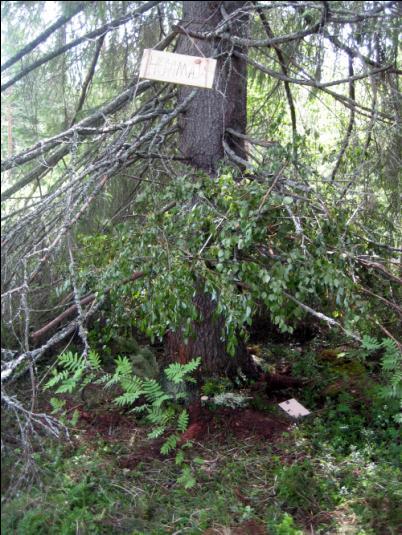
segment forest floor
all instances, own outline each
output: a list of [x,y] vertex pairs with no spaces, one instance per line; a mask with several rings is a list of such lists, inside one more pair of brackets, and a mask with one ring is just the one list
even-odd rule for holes
[[[368,366],[356,359],[355,349],[339,342],[317,337],[307,342],[284,341],[267,343],[256,338],[249,348],[267,372],[302,379],[305,384],[299,387],[277,388],[259,383],[238,390],[248,399],[248,406],[243,408],[216,407],[206,404],[187,432],[188,444],[184,454],[195,484],[186,490],[180,482],[181,469],[173,455],[164,456],[160,452],[161,442],[147,439],[147,429],[139,425],[134,415],[68,396],[67,411],[78,410],[79,418],[67,441],[62,444],[48,441],[37,446],[32,455],[36,472],[31,481],[9,497],[5,491],[15,483],[18,448],[3,457],[2,486],[4,501],[2,511],[2,534],[7,535],[124,533],[136,535],[188,534],[263,535],[340,534],[347,535],[394,535],[399,533],[402,490],[398,461],[401,453],[398,430],[384,401],[374,395],[377,385],[378,369],[375,361]],[[278,407],[278,403],[294,397],[311,411],[310,415],[296,421],[291,419]],[[229,383],[211,380],[204,387],[204,395],[229,390]]]

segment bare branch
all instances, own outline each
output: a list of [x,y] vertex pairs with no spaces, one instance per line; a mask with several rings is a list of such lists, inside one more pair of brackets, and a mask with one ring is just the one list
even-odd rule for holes
[[[296,113],[291,90],[290,85],[288,81],[284,81],[284,86],[289,108],[292,126],[293,148],[295,160],[297,159],[297,130]],[[257,11],[259,15],[266,33],[270,39],[274,39],[274,35],[263,10],[257,7]],[[283,74],[288,78],[288,70],[286,62],[283,54],[281,50],[277,45],[272,45],[277,55],[281,68]]]
[[86,6],[87,2],[73,6],[71,13],[68,15],[64,15],[60,17],[48,28],[43,32],[36,38],[24,47],[12,57],[4,63],[1,67],[1,72],[2,72],[10,67],[26,55],[31,52],[40,44],[48,39],[55,31],[68,22],[77,14],[83,10]]
[[1,85],[1,92],[2,92],[13,85],[18,81],[37,68],[73,48],[88,40],[94,39],[111,31],[128,22],[134,18],[136,18],[148,11],[160,3],[154,0],[142,5],[128,14],[125,15],[106,24],[101,27],[86,34],[76,39],[54,51],[47,54],[24,69],[12,79]]
[[350,337],[360,342],[361,342],[360,336],[345,329],[340,323],[333,319],[320,312],[318,312],[313,309],[286,292],[283,292],[285,296],[302,308],[303,310],[332,326],[335,326],[341,329],[346,334]]
[[[348,147],[353,130],[355,121],[355,109],[351,108],[350,112],[350,116],[347,130],[339,153],[334,167],[331,174],[330,179],[333,182],[335,178],[343,157]],[[349,86],[349,98],[355,102],[355,87],[353,78],[354,74],[353,63],[353,57],[349,55],[349,77],[350,81]]]
[[81,110],[85,101],[86,96],[88,87],[93,77],[100,53],[106,35],[102,35],[97,41],[94,55],[88,72],[83,84],[80,97],[78,103],[74,116],[70,123],[70,128],[74,124],[77,116]]

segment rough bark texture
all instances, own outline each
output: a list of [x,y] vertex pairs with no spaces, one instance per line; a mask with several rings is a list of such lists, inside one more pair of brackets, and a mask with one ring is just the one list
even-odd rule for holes
[[217,318],[213,315],[217,304],[211,300],[210,296],[200,291],[193,300],[201,316],[200,320],[196,321],[193,327],[195,335],[190,340],[186,346],[180,332],[169,332],[166,341],[166,349],[170,358],[183,364],[196,357],[202,357],[202,362],[199,372],[203,376],[218,374],[223,374],[233,378],[235,377],[239,369],[249,377],[257,378],[255,366],[247,351],[244,343],[239,341],[235,356],[227,355],[225,341],[223,337],[224,331],[224,320],[221,316]]
[[[226,128],[231,128],[241,133],[245,133],[246,125],[246,97],[247,83],[245,62],[232,56],[232,50],[218,41],[200,40],[181,35],[176,52],[184,54],[212,57],[220,53],[215,78],[215,88],[211,90],[200,89],[180,119],[180,150],[191,163],[194,168],[206,171],[213,178],[220,160],[224,157],[223,138],[240,157],[245,158],[244,147],[239,139],[232,140],[225,132]],[[234,357],[227,355],[224,337],[224,319],[214,316],[216,304],[201,289],[193,300],[200,314],[200,320],[195,323],[194,328],[195,335],[186,346],[180,332],[168,334],[166,342],[167,355],[171,359],[184,363],[198,356],[202,357],[201,375],[224,373],[230,376],[235,376],[239,368],[248,376],[256,376],[256,370],[244,344],[240,340]],[[183,1],[183,21],[181,26],[193,31],[206,31],[214,29],[236,10],[242,7],[246,2],[236,1],[230,2],[208,1]],[[233,19],[229,28],[234,34],[245,36],[248,28],[248,16],[243,14]],[[193,88],[184,87],[180,92],[179,100],[183,101]]]
[[[193,166],[214,175],[218,163],[224,156],[222,141],[225,138],[231,148],[245,160],[244,141],[233,139],[224,131],[228,128],[244,133],[246,128],[247,66],[245,61],[234,56],[229,44],[214,40],[201,40],[181,35],[176,52],[188,55],[211,57],[219,55],[215,77],[214,90],[200,89],[180,121],[181,135],[180,150]],[[247,2],[237,1],[226,2],[212,1],[184,1],[183,6],[183,27],[191,31],[209,31],[214,29],[234,11],[242,7]],[[248,14],[237,17],[231,24],[230,29],[235,35],[246,36],[248,27]],[[184,100],[193,89],[185,87],[180,92],[180,101]]]

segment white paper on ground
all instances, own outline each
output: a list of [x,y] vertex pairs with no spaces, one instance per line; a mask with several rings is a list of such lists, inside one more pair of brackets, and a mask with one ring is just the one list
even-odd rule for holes
[[279,406],[288,414],[293,417],[298,418],[300,417],[309,415],[310,413],[303,405],[299,403],[296,399],[292,398],[281,403],[279,403]]

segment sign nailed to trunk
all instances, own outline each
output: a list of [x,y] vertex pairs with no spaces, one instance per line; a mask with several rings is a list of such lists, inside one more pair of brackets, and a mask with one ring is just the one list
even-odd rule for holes
[[217,61],[215,59],[158,51],[150,49],[145,49],[142,58],[139,77],[149,79],[204,88],[212,88]]

